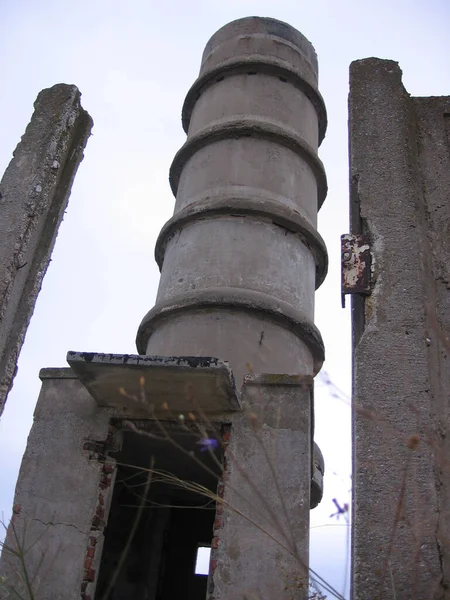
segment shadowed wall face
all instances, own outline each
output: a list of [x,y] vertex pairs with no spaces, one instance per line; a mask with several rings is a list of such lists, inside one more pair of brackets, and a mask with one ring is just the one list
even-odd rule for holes
[[449,556],[449,528],[450,484],[448,431],[450,398],[449,338],[450,326],[450,156],[449,129],[450,97],[432,98],[412,98],[403,87],[399,65],[391,60],[368,59],[352,63],[350,71],[350,146],[352,232],[369,235],[374,260],[373,293],[365,299],[353,298],[353,326],[354,348],[353,381],[354,420],[353,425],[354,462],[353,507],[353,597],[357,600],[377,598],[402,600],[412,598],[449,598],[450,569]]
[[314,292],[325,276],[327,265],[326,248],[316,230],[317,212],[326,195],[326,178],[316,151],[326,129],[325,107],[317,88],[317,59],[311,44],[297,31],[286,24],[270,19],[252,17],[230,23],[217,32],[208,43],[204,52],[199,77],[188,93],[183,109],[183,125],[188,135],[187,140],[174,159],[170,173],[171,186],[176,198],[174,216],[163,228],[156,245],[156,257],[162,271],[156,305],[145,317],[138,332],[137,343],[140,353],[168,355],[213,355],[229,360],[239,386],[249,369],[259,372],[312,374],[318,372],[323,359],[323,347],[319,332],[314,326]]

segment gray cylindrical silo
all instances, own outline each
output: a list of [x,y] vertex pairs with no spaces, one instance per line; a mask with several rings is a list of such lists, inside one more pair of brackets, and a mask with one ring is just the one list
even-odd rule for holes
[[163,227],[156,245],[156,259],[162,272],[155,306],[143,319],[136,338],[140,354],[215,356],[229,361],[239,384],[245,372],[316,374],[323,362],[324,352],[320,335],[314,324],[314,292],[323,280],[327,269],[326,248],[316,229],[317,212],[325,198],[327,186],[323,166],[316,153],[327,127],[325,107],[317,88],[317,59],[313,47],[303,35],[289,25],[273,19],[250,17],[230,23],[219,30],[205,46],[199,77],[188,92],[183,109],[183,126],[187,133],[187,141],[176,155],[170,170],[170,183],[176,198],[174,215]]

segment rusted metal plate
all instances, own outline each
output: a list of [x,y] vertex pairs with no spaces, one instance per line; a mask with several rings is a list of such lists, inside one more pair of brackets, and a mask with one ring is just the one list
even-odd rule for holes
[[370,294],[371,290],[371,254],[368,236],[362,235],[345,234],[341,236],[341,258],[342,272],[341,289],[344,303],[344,294]]

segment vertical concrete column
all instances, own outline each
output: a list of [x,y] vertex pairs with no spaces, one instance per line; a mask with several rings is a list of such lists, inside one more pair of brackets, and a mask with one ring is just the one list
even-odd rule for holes
[[243,398],[247,411],[234,417],[230,433],[225,446],[225,468],[218,494],[224,499],[218,503],[211,557],[211,567],[208,585],[208,600],[239,598],[257,598],[261,600],[284,600],[308,598],[310,475],[311,446],[310,439],[312,378],[282,375],[246,375],[243,390]]
[[316,229],[317,212],[325,197],[327,188],[324,170],[316,151],[325,134],[326,116],[323,101],[317,89],[317,59],[313,47],[300,33],[288,25],[273,19],[251,17],[232,22],[221,29],[211,38],[204,51],[199,77],[188,93],[183,109],[183,125],[188,135],[187,141],[176,155],[170,170],[170,181],[176,200],[174,215],[163,228],[156,245],[156,258],[161,270],[161,278],[155,307],[144,318],[138,331],[137,346],[140,353],[168,355],[210,355],[229,360],[239,385],[249,368],[257,372],[313,374],[320,369],[324,354],[321,338],[313,323],[315,288],[322,282],[327,270],[326,248]]
[[450,177],[449,173],[450,157],[445,115],[450,112],[450,98],[413,99],[404,89],[398,64],[392,61],[368,59],[351,64],[349,106],[352,232],[370,236],[374,263],[373,293],[364,299],[355,297],[353,304],[353,442],[354,462],[353,485],[353,599],[358,600],[374,599],[449,598],[449,496],[448,441],[450,370],[448,365],[450,312],[449,278]]
[[[43,384],[34,415],[34,422],[23,458],[15,492],[13,514],[0,560],[0,599],[21,598],[40,598],[48,600],[92,598],[103,544],[103,530],[105,526],[114,482],[115,470],[114,461],[99,460],[99,453],[108,440],[111,411],[98,409],[98,405],[69,368],[61,369],[43,369],[40,374]],[[23,563],[18,556],[17,552],[23,552]]]
[[83,155],[83,151],[92,127],[92,119],[80,105],[80,91],[73,85],[60,84],[40,92],[34,106],[35,110],[31,120],[0,183],[0,416],[15,374],[17,360],[42,282],[49,263],[56,237],[68,200],[72,184]]
[[174,158],[169,177],[176,200],[174,215],[162,229],[156,245],[156,258],[162,273],[155,307],[143,318],[136,340],[140,354],[214,356],[229,361],[240,388],[246,372],[290,374],[284,375],[247,376],[243,391],[244,412],[225,417],[231,424],[223,482],[218,486],[223,502],[218,504],[207,598],[306,598],[308,594],[308,536],[311,481],[312,417],[310,385],[304,394],[301,381],[318,373],[325,355],[320,335],[314,324],[314,293],[325,277],[327,266],[326,248],[316,229],[317,212],[325,198],[327,187],[324,169],[316,153],[327,129],[325,107],[317,88],[317,59],[313,47],[297,30],[274,19],[250,17],[229,23],[217,32],[205,46],[199,77],[186,96],[182,116],[187,141]]

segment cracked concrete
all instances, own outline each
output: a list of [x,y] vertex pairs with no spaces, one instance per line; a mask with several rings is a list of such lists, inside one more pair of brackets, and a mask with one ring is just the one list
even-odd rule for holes
[[35,518],[31,520],[33,521],[31,522],[36,521],[40,523],[45,526],[57,526],[72,527],[76,529],[79,533],[85,536],[85,535],[89,532],[80,530],[79,528],[74,525],[70,523],[61,523],[49,521],[50,522],[44,522],[36,518]]
[[[103,465],[89,459],[88,453],[83,450],[83,442],[88,439],[107,439],[111,414],[108,410],[98,411],[97,404],[84,387],[73,375],[70,369],[56,369],[42,372],[43,384],[36,408],[33,425],[19,475],[14,501],[13,522],[20,539],[25,535],[25,545],[32,544],[34,549],[27,556],[29,572],[39,579],[39,597],[48,600],[80,600],[80,583],[84,575],[84,561],[93,518],[96,510]],[[0,560],[0,575],[6,576],[9,587],[20,587],[21,576],[19,564],[4,550]],[[10,526],[6,543],[13,544],[13,532]]]

